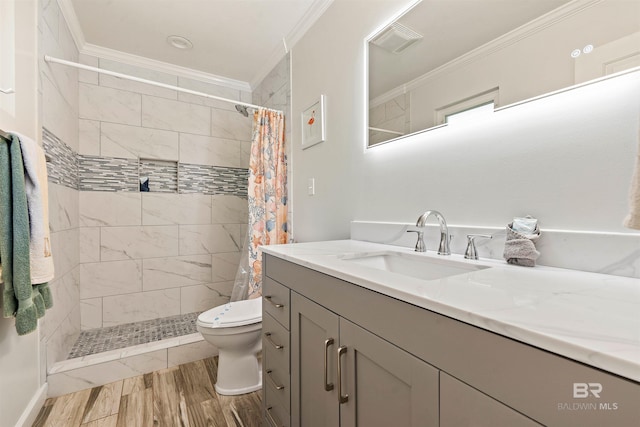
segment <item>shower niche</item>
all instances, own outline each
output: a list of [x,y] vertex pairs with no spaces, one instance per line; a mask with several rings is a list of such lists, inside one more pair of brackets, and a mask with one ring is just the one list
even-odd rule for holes
[[139,172],[140,192],[178,193],[178,162],[174,161],[170,161],[149,159],[141,159],[139,161]]

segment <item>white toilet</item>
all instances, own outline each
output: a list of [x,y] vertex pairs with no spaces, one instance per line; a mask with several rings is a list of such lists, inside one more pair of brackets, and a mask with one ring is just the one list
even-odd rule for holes
[[218,348],[219,352],[217,379],[214,390],[223,395],[237,395],[252,392],[262,388],[262,376],[261,367],[256,354],[262,349],[261,333],[262,323],[262,298],[233,302],[215,307],[199,315],[196,323],[197,329],[203,336],[206,341]]

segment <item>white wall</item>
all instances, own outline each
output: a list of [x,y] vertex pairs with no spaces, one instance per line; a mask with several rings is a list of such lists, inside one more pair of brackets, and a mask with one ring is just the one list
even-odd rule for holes
[[[349,237],[349,220],[414,222],[425,209],[440,209],[451,224],[482,226],[503,226],[515,215],[530,214],[539,217],[543,228],[619,232],[631,232],[620,225],[627,209],[627,196],[638,137],[639,93],[637,76],[608,81],[501,111],[481,123],[435,130],[411,137],[400,142],[365,151],[364,112],[366,108],[364,78],[365,60],[364,39],[409,1],[378,2],[337,0],[293,48],[292,61],[293,85],[292,108],[294,118],[321,93],[327,94],[327,141],[304,151],[300,149],[300,122],[293,119],[294,198],[294,232],[298,241],[324,240]],[[316,196],[308,196],[306,186],[308,177],[316,178]]]
[[[16,334],[14,319],[5,319],[0,316],[0,427],[11,427],[22,424],[32,415],[30,410],[37,406],[36,401],[45,394],[40,393],[40,365],[38,331],[21,337]],[[17,131],[39,141],[37,105],[37,43],[36,34],[38,1],[17,1],[15,5],[15,74],[16,80],[14,86],[16,93],[10,97],[15,97],[15,113],[0,112],[0,128],[6,131]],[[0,58],[0,61],[7,61],[11,58]],[[39,405],[35,410],[36,415]]]

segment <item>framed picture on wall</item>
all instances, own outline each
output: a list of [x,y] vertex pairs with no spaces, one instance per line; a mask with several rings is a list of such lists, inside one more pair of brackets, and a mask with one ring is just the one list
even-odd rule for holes
[[320,95],[320,98],[302,112],[302,148],[305,149],[321,142],[325,141],[325,95]]

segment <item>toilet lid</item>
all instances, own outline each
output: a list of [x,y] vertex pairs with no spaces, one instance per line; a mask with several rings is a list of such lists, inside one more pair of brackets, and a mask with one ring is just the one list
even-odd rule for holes
[[198,317],[198,323],[204,326],[213,328],[218,327],[230,327],[247,325],[257,323],[262,321],[262,298],[233,302],[215,307],[202,313]]

